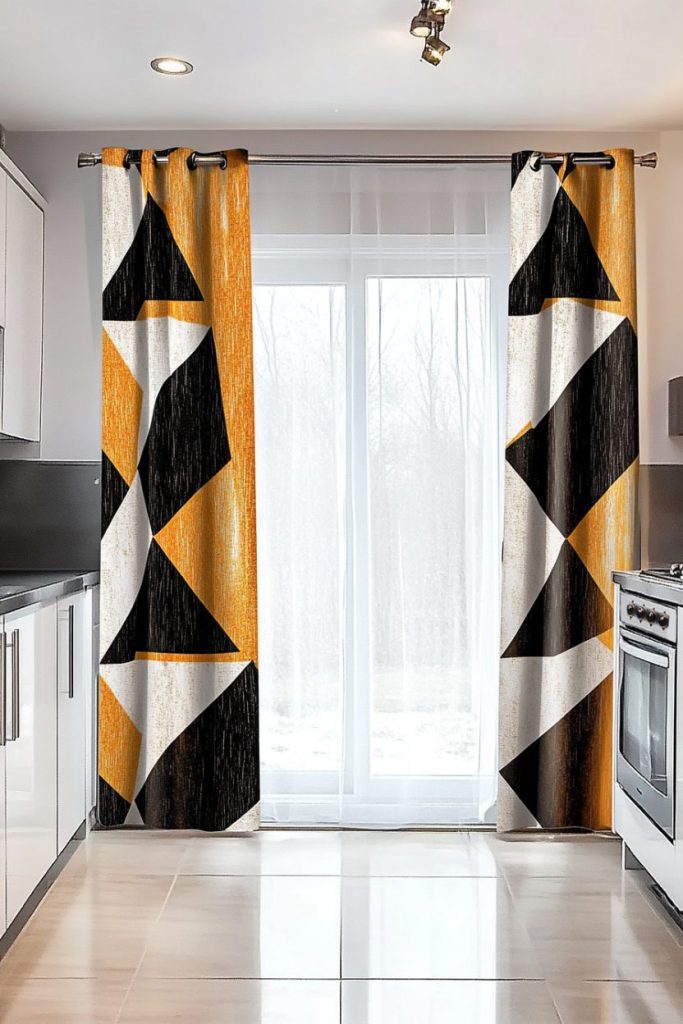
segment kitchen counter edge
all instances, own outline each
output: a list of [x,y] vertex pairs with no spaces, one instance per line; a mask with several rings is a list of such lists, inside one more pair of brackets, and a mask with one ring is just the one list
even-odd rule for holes
[[[85,572],[64,572],[63,577],[49,582],[40,582],[40,576],[54,576],[55,572],[30,572],[26,573],[27,579],[36,578],[35,582],[31,581],[26,589],[14,594],[0,597],[0,615],[5,615],[44,601],[56,600],[64,596],[82,591],[98,585],[100,581],[100,571],[87,571]],[[0,570],[0,583],[3,575]]]

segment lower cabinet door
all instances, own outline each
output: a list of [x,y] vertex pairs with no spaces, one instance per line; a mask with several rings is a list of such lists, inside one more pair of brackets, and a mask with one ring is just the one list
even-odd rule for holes
[[57,758],[58,800],[58,852],[61,852],[85,819],[86,759],[86,688],[89,684],[91,659],[87,633],[86,594],[81,592],[61,599],[57,606],[58,626],[57,639],[57,708],[58,730]]
[[[5,802],[5,784],[6,762],[5,746],[0,744],[0,883],[0,928],[0,935],[7,929],[7,910],[6,887],[4,883],[6,875],[6,847],[5,824],[6,819]],[[0,617],[0,629],[2,626],[2,617]]]
[[97,787],[97,703],[99,668],[99,585],[85,590],[85,618],[84,657],[88,663],[85,691],[86,699],[85,703],[86,773],[86,819],[95,806]]
[[57,736],[56,653],[57,608],[54,601],[4,616],[7,737],[5,749],[6,767],[6,852],[7,926],[13,921],[28,897],[55,860],[57,851]]

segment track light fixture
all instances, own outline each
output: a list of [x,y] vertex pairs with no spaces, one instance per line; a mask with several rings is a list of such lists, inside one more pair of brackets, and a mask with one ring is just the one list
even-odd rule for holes
[[433,66],[438,66],[441,62],[445,54],[450,50],[450,46],[445,43],[440,37],[440,26],[435,26],[434,32],[426,40],[421,59]]
[[433,13],[430,9],[430,0],[422,0],[422,6],[420,11],[413,19],[411,23],[410,31],[412,35],[417,37],[426,38],[431,34],[433,22]]
[[422,59],[433,66],[438,66],[450,48],[441,38],[441,32],[444,26],[447,15],[451,13],[453,5],[453,0],[421,0],[421,9],[412,20],[410,30],[412,35],[425,40]]

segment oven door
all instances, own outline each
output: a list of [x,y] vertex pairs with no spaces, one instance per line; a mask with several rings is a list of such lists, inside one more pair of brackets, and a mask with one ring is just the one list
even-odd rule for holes
[[651,638],[621,628],[620,632],[617,781],[624,790],[668,837],[674,839],[674,799],[675,777],[674,771],[675,691],[675,648]]

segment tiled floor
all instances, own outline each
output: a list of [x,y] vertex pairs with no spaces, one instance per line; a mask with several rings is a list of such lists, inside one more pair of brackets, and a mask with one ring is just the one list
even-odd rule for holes
[[135,1022],[210,1024],[614,1024],[672,1024],[683,1019],[683,938],[645,888],[643,875],[621,872],[619,843],[601,838],[502,838],[484,834],[265,832],[249,837],[201,837],[148,833],[94,834],[77,853],[0,967],[0,1023],[5,1024],[131,1024]]

